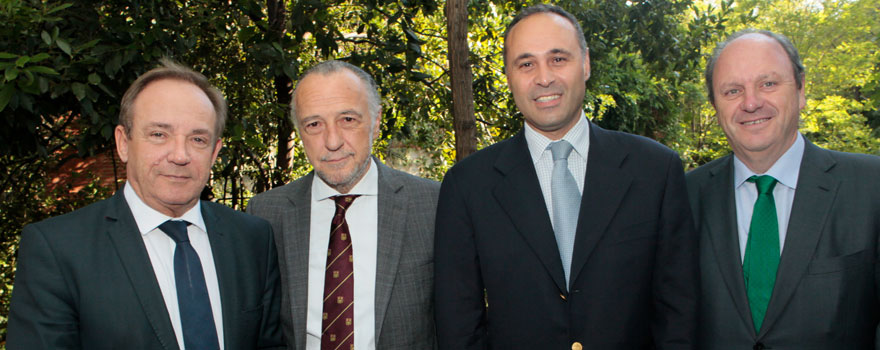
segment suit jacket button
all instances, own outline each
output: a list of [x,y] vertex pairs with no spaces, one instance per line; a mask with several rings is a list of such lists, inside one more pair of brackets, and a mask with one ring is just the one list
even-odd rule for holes
[[753,346],[753,350],[764,350],[765,348],[764,344],[763,344],[759,342]]
[[582,350],[583,348],[582,344],[579,342],[574,342],[572,345],[571,349],[574,350]]
[[567,301],[567,299],[565,295],[561,293],[559,295],[562,300]]

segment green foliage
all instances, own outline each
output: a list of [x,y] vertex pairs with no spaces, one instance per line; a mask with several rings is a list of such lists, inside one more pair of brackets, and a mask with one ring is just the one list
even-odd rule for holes
[[875,135],[871,135],[871,130],[865,125],[866,119],[861,113],[866,107],[857,101],[839,96],[827,96],[820,100],[810,100],[802,118],[801,132],[813,142],[822,147],[841,151],[874,154],[880,155],[880,139]]

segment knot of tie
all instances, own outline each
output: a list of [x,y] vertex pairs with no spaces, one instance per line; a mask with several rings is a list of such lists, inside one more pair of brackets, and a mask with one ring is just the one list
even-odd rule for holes
[[334,200],[336,204],[343,212],[347,210],[353,203],[354,199],[355,199],[360,196],[358,195],[339,195],[341,196],[337,196],[333,197]]
[[559,140],[561,141],[554,142],[549,145],[552,155],[554,162],[560,160],[567,160],[568,157],[573,148],[573,146],[568,142],[564,140]]
[[159,229],[166,233],[169,236],[177,243],[188,242],[189,240],[187,230],[187,226],[191,224],[187,221],[181,220],[168,220],[160,225]]
[[767,175],[763,175],[759,176],[757,175],[753,175],[747,179],[747,181],[755,183],[758,190],[759,194],[771,194],[777,182],[777,180],[771,176]]

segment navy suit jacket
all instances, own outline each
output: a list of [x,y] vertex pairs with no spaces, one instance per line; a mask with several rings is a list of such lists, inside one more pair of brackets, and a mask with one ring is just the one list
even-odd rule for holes
[[[113,197],[67,214],[26,226],[22,234],[8,324],[7,350],[57,349],[178,349],[177,340],[144,243],[122,192],[118,191]],[[225,349],[284,348],[279,321],[280,293],[277,259],[271,228],[266,221],[231,209],[222,205],[203,201],[201,205],[216,268],[222,304]]]
[[675,152],[647,138],[605,130],[591,123],[586,176],[576,234],[569,286],[565,284],[564,272],[547,209],[523,132],[478,152],[460,162],[447,173],[441,187],[435,233],[435,292],[438,336],[441,349],[571,349],[576,341],[586,349],[694,349],[697,296],[697,242],[690,215],[681,163]]

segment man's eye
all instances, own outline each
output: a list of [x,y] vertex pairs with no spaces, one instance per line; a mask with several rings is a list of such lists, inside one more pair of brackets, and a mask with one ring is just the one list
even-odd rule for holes
[[738,89],[729,89],[724,92],[725,95],[734,95],[739,93],[741,91]]
[[563,57],[557,57],[553,58],[553,60],[554,63],[559,63],[567,61],[567,59]]
[[767,81],[769,82],[764,82],[763,85],[765,87],[772,87],[777,85],[777,82],[773,81]]

